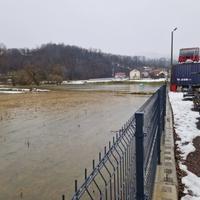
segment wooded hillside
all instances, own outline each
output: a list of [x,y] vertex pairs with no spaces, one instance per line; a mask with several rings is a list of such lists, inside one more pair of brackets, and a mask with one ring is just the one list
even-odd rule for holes
[[140,67],[146,65],[154,67],[166,67],[169,65],[169,61],[164,58],[158,59],[147,59],[143,56],[127,56],[115,55],[103,53],[99,50],[93,49],[89,49],[89,50],[78,47],[61,44],[52,44],[50,43],[35,49],[7,49],[1,45],[0,50],[0,69],[1,79],[8,76],[12,79],[13,83],[24,84],[29,84],[33,82],[36,84],[39,84],[39,82],[44,80],[60,82],[63,80],[74,80],[94,78],[101,78],[112,77],[113,73],[118,72],[125,72],[128,74],[131,69]]

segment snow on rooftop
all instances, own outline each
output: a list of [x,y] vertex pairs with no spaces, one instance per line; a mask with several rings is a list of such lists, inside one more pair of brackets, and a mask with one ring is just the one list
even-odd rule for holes
[[[176,132],[181,139],[180,141],[176,141],[176,143],[180,149],[183,154],[182,155],[183,159],[185,160],[188,154],[195,151],[195,147],[193,145],[193,139],[200,135],[200,130],[197,129],[196,124],[198,120],[196,119],[200,116],[199,113],[191,110],[193,107],[193,102],[191,101],[183,101],[183,93],[179,93],[169,92],[169,96],[173,111],[174,117],[174,125]],[[186,196],[182,197],[182,200],[200,200],[200,177],[198,177],[194,174],[187,170],[187,166],[180,162],[179,165],[181,169],[187,173],[187,176],[183,177],[182,180],[186,187],[184,192],[187,194]],[[188,194],[188,191],[192,191],[193,196],[191,193]]]

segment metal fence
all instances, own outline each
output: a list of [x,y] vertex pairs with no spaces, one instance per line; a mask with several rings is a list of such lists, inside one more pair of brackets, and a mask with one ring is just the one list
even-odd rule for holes
[[[112,141],[109,141],[108,147],[104,147],[104,153],[99,153],[99,158],[98,162],[92,161],[92,171],[88,176],[87,169],[85,169],[85,182],[78,188],[77,180],[75,180],[75,193],[71,200],[148,200],[152,198],[153,186],[155,177],[156,167],[160,162],[160,144],[162,131],[164,130],[164,121],[166,110],[166,86],[164,85],[157,90],[145,103],[124,125],[116,134]],[[65,200],[64,194],[61,199]]]

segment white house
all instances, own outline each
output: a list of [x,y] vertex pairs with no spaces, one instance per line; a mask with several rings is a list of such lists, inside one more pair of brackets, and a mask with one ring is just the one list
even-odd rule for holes
[[139,70],[135,69],[134,68],[131,72],[130,70],[130,79],[135,80],[140,79],[141,78],[141,74]]

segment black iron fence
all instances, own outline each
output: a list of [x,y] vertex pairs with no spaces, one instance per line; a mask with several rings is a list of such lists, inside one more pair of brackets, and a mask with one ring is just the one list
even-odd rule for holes
[[[99,158],[98,162],[93,161],[92,171],[89,175],[86,168],[85,171],[85,181],[79,188],[78,185],[77,180],[75,180],[75,193],[71,200],[142,200],[151,199],[152,197],[153,188],[156,170],[156,166],[160,163],[160,144],[162,131],[164,130],[164,121],[166,110],[166,86],[161,86],[155,94],[150,97],[145,103],[124,125],[116,134],[116,136],[109,143],[108,147],[104,147],[104,153],[99,153]],[[63,194],[62,199],[64,200],[65,196]]]

